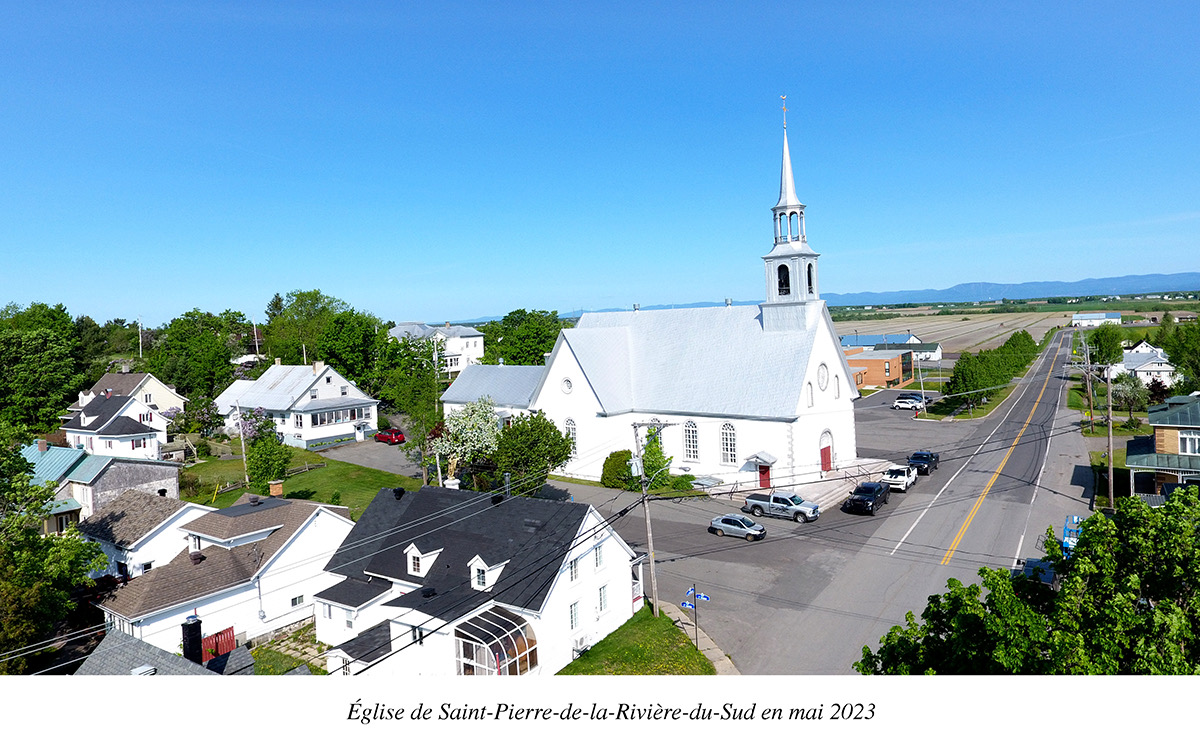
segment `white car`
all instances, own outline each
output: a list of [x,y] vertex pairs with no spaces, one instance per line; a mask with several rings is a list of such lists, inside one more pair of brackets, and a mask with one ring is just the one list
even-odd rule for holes
[[878,481],[888,484],[892,490],[906,492],[913,485],[917,482],[918,477],[917,468],[908,465],[887,469]]
[[891,408],[895,410],[896,409],[919,410],[924,408],[924,403],[921,401],[909,398],[900,398],[893,402]]

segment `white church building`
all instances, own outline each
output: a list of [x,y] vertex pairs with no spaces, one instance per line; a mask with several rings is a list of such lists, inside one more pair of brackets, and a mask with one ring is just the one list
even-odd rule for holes
[[825,302],[819,296],[818,256],[806,242],[804,206],[796,196],[785,125],[779,200],[773,208],[774,246],[763,259],[767,300],[758,305],[614,312],[584,313],[575,328],[562,330],[544,367],[470,366],[463,371],[442,397],[447,413],[486,395],[493,400],[501,417],[539,409],[574,440],[573,458],[561,469],[567,475],[598,481],[607,455],[616,450],[636,450],[635,435],[643,442],[648,425],[659,425],[664,452],[673,459],[671,469],[741,487],[781,487],[814,480],[857,459],[853,401],[859,396]]

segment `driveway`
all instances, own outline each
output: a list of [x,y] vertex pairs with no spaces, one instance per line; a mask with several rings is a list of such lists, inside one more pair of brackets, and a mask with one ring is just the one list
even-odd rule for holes
[[331,459],[420,479],[421,475],[419,466],[409,460],[404,450],[398,445],[388,445],[369,439],[365,441],[348,444],[321,451],[321,455]]

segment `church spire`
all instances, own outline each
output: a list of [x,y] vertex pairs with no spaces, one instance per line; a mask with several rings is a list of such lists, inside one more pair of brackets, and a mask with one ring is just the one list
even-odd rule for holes
[[799,201],[795,191],[794,181],[787,135],[786,109],[786,95],[780,97],[785,101],[782,107],[784,114],[783,151],[780,184],[780,193],[779,200],[775,208],[777,210],[797,207],[802,211],[804,206]]
[[786,127],[786,96],[780,96],[784,101],[784,130],[779,200],[772,209],[774,225],[774,248],[764,259],[766,265],[767,301],[763,309],[816,300],[820,298],[817,277],[817,255],[808,245],[805,232],[805,206],[796,195]]

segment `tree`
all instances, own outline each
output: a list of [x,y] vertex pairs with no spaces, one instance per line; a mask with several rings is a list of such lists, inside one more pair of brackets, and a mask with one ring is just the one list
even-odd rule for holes
[[276,432],[274,422],[261,407],[252,411],[242,413],[240,423],[247,475],[253,489],[261,493],[266,492],[270,481],[283,479],[290,464],[293,452],[291,448],[281,442]]
[[446,459],[448,480],[454,478],[460,464],[469,464],[475,460],[490,457],[496,448],[499,436],[495,411],[491,399],[486,397],[466,404],[463,408],[445,416],[443,433],[431,443],[433,451]]
[[272,355],[281,358],[285,364],[300,364],[316,358],[318,346],[326,326],[335,315],[350,310],[350,306],[341,300],[324,294],[318,290],[295,290],[288,293],[278,314],[271,318],[265,332],[265,338]]
[[[31,440],[27,430],[0,424],[0,653],[26,647],[51,635],[55,626],[74,608],[73,589],[93,585],[89,572],[104,570],[106,560],[97,543],[83,541],[73,525],[63,534],[42,535],[42,526],[54,496],[52,487],[31,485],[32,465],[21,456],[18,446]],[[14,656],[0,662],[0,673],[19,674],[27,669],[27,656]]]
[[74,343],[51,330],[39,328],[28,330],[0,330],[0,368],[6,372],[0,376],[0,422],[31,427],[38,430],[51,429],[58,423],[58,418],[72,398],[85,384],[83,376],[75,372]]
[[1175,328],[1175,322],[1170,312],[1166,312],[1163,316],[1154,337],[1154,345],[1164,349],[1170,344]]
[[1135,375],[1127,372],[1118,375],[1112,380],[1113,387],[1112,394],[1114,403],[1120,408],[1125,409],[1129,412],[1129,422],[1134,422],[1133,411],[1143,409],[1148,405],[1149,393],[1145,384]]
[[1091,332],[1088,336],[1088,342],[1091,347],[1091,360],[1092,364],[1107,365],[1117,364],[1123,360],[1123,350],[1122,346],[1123,336],[1119,326],[1111,323],[1104,323]]
[[388,405],[403,412],[406,423],[406,441],[401,446],[408,457],[421,465],[423,484],[428,484],[428,460],[432,455],[430,435],[441,420],[437,402],[442,391],[435,359],[440,358],[440,344],[433,339],[423,339],[406,336],[389,342],[383,346],[377,363],[387,372],[378,395]]
[[498,364],[500,360],[509,365],[543,365],[546,354],[552,351],[562,325],[556,311],[527,310],[519,309],[509,313],[499,322],[493,321],[480,326],[479,330],[484,333],[485,349],[481,362],[485,364]]
[[379,320],[351,309],[334,314],[326,324],[315,348],[310,346],[316,357],[331,365],[348,379],[369,389],[368,378],[373,376],[377,343],[387,343],[386,339],[379,339]]
[[279,293],[275,293],[271,300],[268,303],[265,310],[265,320],[269,324],[282,314],[284,307],[283,299]]
[[1195,526],[1200,520],[1200,493],[1194,486],[1175,491],[1163,507],[1152,509],[1135,497],[1119,500],[1113,517],[1097,514],[1083,522],[1080,538],[1068,556],[1047,530],[1047,561],[1057,576],[1054,586],[1000,569],[979,569],[982,587],[949,580],[947,593],[931,597],[919,624],[910,611],[904,626],[895,626],[882,638],[877,652],[864,647],[862,659],[852,666],[862,674],[996,673],[1047,674],[1200,674],[1200,539]]
[[666,456],[662,448],[660,430],[655,428],[650,428],[647,433],[646,443],[642,454],[643,472],[650,480],[647,485],[647,489],[654,489],[668,486],[672,480],[669,468],[673,458]]
[[161,332],[155,346],[149,354],[148,369],[163,382],[174,385],[181,396],[214,398],[229,385],[233,378],[233,365],[231,360],[237,349],[228,320],[196,308],[171,321]]
[[522,414],[512,419],[509,425],[500,432],[493,460],[499,473],[509,473],[515,494],[526,496],[535,496],[545,483],[549,472],[560,467],[570,459],[572,444],[570,439],[540,411],[533,414]]

